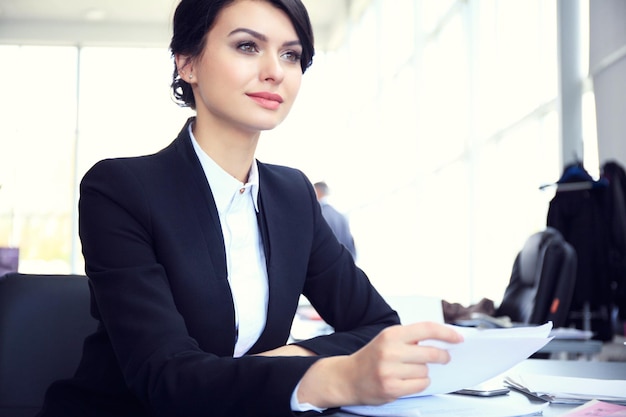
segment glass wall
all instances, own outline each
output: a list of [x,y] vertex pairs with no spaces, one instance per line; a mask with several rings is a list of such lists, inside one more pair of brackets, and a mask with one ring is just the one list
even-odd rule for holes
[[4,64],[0,69],[0,88],[3,93],[0,102],[0,185],[0,245],[20,247],[20,269],[35,271],[69,271],[72,251],[74,183],[74,166],[76,137],[77,91],[77,49],[68,47],[29,47],[1,46],[0,51]]
[[0,87],[4,93],[1,101],[0,152],[0,246],[20,247],[20,273],[83,273],[83,264],[77,234],[77,186],[84,172],[98,160],[108,157],[137,155],[157,151],[173,139],[189,113],[175,105],[170,98],[169,83],[173,67],[167,49],[71,47],[0,46],[0,53],[12,66],[5,65],[1,67]]
[[[533,0],[481,1],[398,1],[373,0],[362,16],[351,22],[346,43],[339,49],[316,59],[294,116],[281,128],[283,137],[274,132],[262,142],[260,154],[266,161],[295,162],[315,181],[325,179],[332,188],[331,198],[350,218],[357,244],[358,262],[381,291],[390,295],[412,293],[440,297],[453,302],[472,303],[485,296],[499,302],[508,282],[515,257],[529,235],[544,228],[551,190],[541,191],[538,186],[558,180],[561,170],[557,100],[558,90],[556,1]],[[299,157],[282,161],[275,157],[286,147]]]
[[[496,0],[442,1],[420,0],[372,0],[363,13],[350,21],[342,48],[315,55],[314,64],[305,75],[300,97],[286,122],[274,131],[263,133],[258,152],[259,160],[302,168],[312,181],[325,180],[330,185],[332,202],[349,216],[357,244],[358,262],[383,294],[422,294],[462,303],[473,303],[486,296],[498,302],[507,284],[514,258],[529,235],[543,228],[551,191],[539,191],[539,185],[556,181],[560,175],[557,99],[556,0]],[[19,246],[21,272],[84,272],[76,228],[77,185],[84,172],[100,158],[154,153],[173,139],[190,113],[171,102],[169,87],[172,65],[167,49],[128,48],[0,46],[0,55],[13,65],[0,68],[2,119],[0,135],[0,246]],[[593,116],[585,125],[586,144],[593,143]]]

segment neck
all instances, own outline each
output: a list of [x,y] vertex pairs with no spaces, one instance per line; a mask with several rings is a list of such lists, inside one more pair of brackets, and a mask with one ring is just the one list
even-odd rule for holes
[[220,129],[196,119],[193,128],[193,133],[196,140],[202,149],[223,169],[235,178],[243,183],[247,182],[250,169],[253,162],[256,149],[261,132],[249,132]]

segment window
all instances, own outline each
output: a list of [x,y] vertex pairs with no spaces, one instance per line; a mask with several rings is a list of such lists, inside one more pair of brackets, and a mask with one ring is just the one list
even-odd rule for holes
[[[77,236],[77,186],[85,171],[99,159],[155,152],[173,140],[190,112],[179,108],[170,99],[169,85],[173,65],[166,49],[135,48],[97,48],[14,46],[1,46],[0,51],[12,65],[3,67],[0,88],[4,91],[2,105],[3,122],[0,126],[0,245],[20,247],[20,273],[55,273],[84,272]],[[17,68],[21,82],[16,82]]]
[[[285,124],[261,136],[257,157],[264,162],[284,164],[302,169],[312,181],[325,180],[331,185],[333,202],[350,217],[359,255],[357,261],[383,293],[417,293],[468,304],[486,296],[498,301],[507,285],[515,256],[528,236],[545,226],[545,217],[551,194],[538,188],[560,176],[557,107],[556,0],[507,0],[481,1],[371,0],[361,16],[350,21],[345,42],[339,50],[317,54],[314,65],[306,72],[299,98]],[[0,53],[13,65],[0,68],[3,122],[0,126],[0,245],[20,246],[22,272],[83,272],[76,226],[77,185],[84,172],[101,158],[154,153],[171,142],[191,112],[172,104],[169,87],[173,66],[167,50],[155,48],[51,47],[0,46]],[[592,91],[584,99],[586,151],[597,152]]]

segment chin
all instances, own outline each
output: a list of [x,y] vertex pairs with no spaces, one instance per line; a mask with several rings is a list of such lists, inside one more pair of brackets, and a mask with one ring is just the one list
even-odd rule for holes
[[259,131],[264,131],[271,130],[275,128],[280,125],[283,120],[283,118],[279,119],[281,120],[264,120],[266,121],[261,120],[251,123],[250,126]]

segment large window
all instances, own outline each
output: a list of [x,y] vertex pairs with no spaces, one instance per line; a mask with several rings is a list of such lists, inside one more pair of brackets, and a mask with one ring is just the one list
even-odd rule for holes
[[313,180],[325,179],[332,186],[334,202],[350,215],[359,254],[358,261],[383,294],[416,293],[469,304],[485,297],[499,301],[507,284],[515,256],[530,235],[543,228],[551,191],[539,191],[540,185],[557,180],[560,174],[558,111],[556,1],[405,1],[396,3],[374,0],[359,19],[351,23],[347,41],[341,49],[316,60],[308,83],[315,84],[315,93],[302,98],[307,111],[294,124],[290,141],[306,149],[298,163]]
[[0,48],[4,63],[11,63],[0,68],[0,88],[3,92],[1,101],[0,151],[0,245],[20,247],[20,269],[31,271],[69,271],[72,251],[74,184],[74,167],[76,136],[77,90],[77,52],[75,48],[61,47],[21,47],[5,46]]
[[166,49],[47,47],[22,46],[0,46],[0,54],[11,64],[1,68],[0,87],[4,93],[1,101],[0,152],[0,246],[20,247],[20,271],[30,273],[54,273],[83,272],[83,263],[76,231],[77,219],[76,211],[78,182],[86,170],[98,160],[107,157],[135,155],[157,151],[171,141],[189,113],[177,107],[170,99],[169,87],[172,65]]
[[[543,228],[551,191],[539,191],[539,186],[560,177],[557,67],[556,0],[393,0],[371,0],[358,18],[349,20],[346,39],[340,49],[318,54],[305,76],[300,96],[285,124],[262,135],[257,155],[261,161],[300,167],[312,181],[327,180],[334,204],[349,215],[357,245],[358,262],[383,294],[416,293],[468,304],[486,296],[498,301],[507,285],[514,259],[527,237]],[[21,272],[83,272],[83,267],[76,227],[77,185],[84,172],[101,158],[151,153],[169,144],[191,112],[177,107],[171,100],[169,88],[172,65],[167,49],[125,48],[0,46],[4,62],[11,62],[0,69],[1,108],[0,149],[0,246],[19,246]],[[586,157],[593,159],[593,118],[585,118]],[[589,91],[584,102],[584,113],[593,115],[593,97]]]

